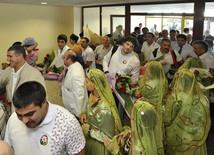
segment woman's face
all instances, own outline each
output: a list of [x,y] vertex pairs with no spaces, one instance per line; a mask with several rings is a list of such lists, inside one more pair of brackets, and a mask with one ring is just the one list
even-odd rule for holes
[[85,82],[85,83],[87,87],[88,91],[93,92],[95,88],[94,85],[88,77],[86,77]]

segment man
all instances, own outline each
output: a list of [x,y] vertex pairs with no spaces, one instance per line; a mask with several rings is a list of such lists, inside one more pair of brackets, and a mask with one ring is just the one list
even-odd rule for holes
[[184,28],[183,33],[185,35],[189,34],[189,28]]
[[71,46],[72,45],[74,46],[70,49],[76,53],[80,54],[81,56],[82,54],[82,50],[81,43],[79,42],[77,42],[79,38],[77,35],[73,34],[71,34],[70,39]]
[[33,154],[37,155],[58,154],[72,154],[83,155],[85,152],[85,141],[83,133],[81,129],[80,125],[74,116],[62,107],[54,104],[49,103],[46,99],[46,93],[44,87],[39,83],[34,81],[30,81],[22,84],[15,92],[13,98],[13,102],[15,107],[15,111],[10,117],[6,128],[5,141],[9,143],[13,148],[16,155],[22,155]]
[[207,43],[208,47],[208,51],[210,55],[214,58],[213,45],[213,41],[210,39],[205,39],[207,40],[203,40]]
[[[170,49],[171,43],[169,39],[162,39],[162,41],[159,48],[154,50],[151,54],[150,56],[150,60],[157,60],[159,58],[163,57],[163,60],[158,61],[162,64],[165,74],[167,74],[167,78],[171,80],[173,77],[173,75],[170,75],[169,70],[172,64],[173,65],[177,65],[178,62],[178,65],[182,65],[183,63],[182,57],[180,55],[177,51],[172,51],[171,53]],[[176,61],[175,63],[173,60],[173,59]]]
[[187,44],[191,45],[192,47],[192,35],[191,34],[187,34]]
[[0,155],[14,155],[14,151],[13,150],[9,144],[7,142],[3,141],[0,140]]
[[[33,81],[31,80],[37,81],[43,85],[45,88],[45,82],[43,77],[39,71],[33,67],[26,63],[25,59],[26,55],[25,49],[21,46],[19,45],[15,45],[17,46],[12,46],[8,49],[7,54],[7,61],[11,62],[10,63],[10,66],[6,68],[0,77],[0,89],[6,87],[6,92],[8,100],[8,101],[12,101],[12,98],[13,94],[18,87],[23,83],[27,81]],[[12,111],[14,111],[14,109],[12,106]]]
[[154,34],[157,30],[157,26],[158,25],[154,24],[154,28],[153,26],[150,30],[150,32]]
[[214,38],[210,33],[210,30],[206,30],[205,33],[205,35],[204,39],[211,39],[213,42]]
[[63,34],[60,34],[57,39],[59,49],[58,47],[58,55],[61,61],[61,62],[63,66],[63,62],[62,58],[65,52],[69,49],[71,49],[66,45],[67,43],[67,36]]
[[162,38],[159,38],[157,41],[158,44],[160,45],[162,41],[162,39],[168,39],[168,30],[164,29],[163,31],[162,29]]
[[140,27],[135,27],[134,30],[135,31],[131,33],[131,35],[137,38],[138,36],[139,34],[140,36]]
[[193,50],[195,53],[199,58],[203,62],[206,69],[213,68],[214,68],[214,58],[207,52],[208,50],[208,46],[206,42],[201,40],[196,40],[198,41],[193,42]]
[[187,36],[183,34],[179,34],[177,37],[177,43],[173,48],[172,46],[173,50],[176,50],[181,56],[184,61],[186,61],[187,58],[192,57],[196,57],[196,55],[193,51],[193,49],[191,45],[187,44]]
[[79,117],[79,116],[83,109],[84,110],[86,106],[86,101],[87,103],[88,99],[87,89],[84,83],[85,83],[85,76],[84,71],[82,67],[78,61],[77,63],[77,59],[76,54],[74,51],[67,51],[64,55],[63,57],[64,65],[67,67],[64,79],[62,86],[62,96],[64,105],[67,110],[77,117]]
[[171,31],[170,29],[170,35],[171,47],[175,46],[177,42],[176,37],[176,32],[173,28]]
[[143,27],[142,30],[142,35],[138,35],[137,39],[139,43],[139,44],[143,45],[143,42],[146,41],[146,35],[148,32],[149,31],[147,27]]
[[81,40],[81,45],[83,49],[82,50],[82,55],[84,62],[84,66],[85,72],[86,74],[88,70],[92,68],[96,68],[95,63],[95,56],[93,51],[89,46],[89,39],[87,37],[83,37]]
[[110,45],[110,39],[107,35],[103,37],[102,42],[103,44],[102,45],[98,45],[95,50],[96,67],[97,68],[103,71],[103,60],[105,55],[109,52],[112,47],[112,45]]
[[140,62],[138,58],[135,55],[133,51],[135,47],[137,47],[138,42],[137,39],[131,36],[127,37],[126,37],[123,42],[123,46],[119,47],[118,48],[115,52],[116,53],[112,53],[112,51],[108,52],[108,54],[104,57],[103,64],[103,69],[105,73],[110,72],[117,72],[117,73],[122,75],[127,74],[132,74],[132,80],[134,83],[138,83],[140,68]]
[[141,60],[145,61],[145,62],[150,60],[150,56],[151,54],[154,50],[155,49],[161,47],[154,41],[154,37],[155,37],[153,33],[149,32],[146,34],[146,41],[144,42],[142,47],[140,56]]
[[123,26],[121,25],[119,25],[116,27],[116,31],[113,32],[113,39],[118,39],[123,37],[122,30],[123,30]]

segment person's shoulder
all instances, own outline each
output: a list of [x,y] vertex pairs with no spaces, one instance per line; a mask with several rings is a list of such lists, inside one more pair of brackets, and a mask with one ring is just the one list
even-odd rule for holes
[[63,119],[65,123],[65,124],[69,122],[74,119],[75,119],[75,116],[73,115],[66,109],[65,108],[55,104],[53,105],[55,109],[55,118],[57,123],[57,119],[62,120]]

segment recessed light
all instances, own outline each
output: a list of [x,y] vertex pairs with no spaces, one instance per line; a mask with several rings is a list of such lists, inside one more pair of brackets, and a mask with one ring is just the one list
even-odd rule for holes
[[46,2],[41,2],[41,4],[46,5],[48,3]]

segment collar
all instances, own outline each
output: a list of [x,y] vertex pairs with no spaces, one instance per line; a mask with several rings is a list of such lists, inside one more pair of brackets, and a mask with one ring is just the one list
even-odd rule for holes
[[85,49],[83,47],[82,50],[85,51],[89,48],[89,44]]
[[198,57],[201,59],[203,59],[209,55],[209,53],[207,52]]
[[51,103],[47,101],[48,105],[49,103],[48,111],[46,115],[44,120],[38,125],[38,128],[50,123],[50,121],[51,123],[54,117],[53,116],[55,112],[55,110],[53,104],[51,104]]
[[23,67],[25,66],[26,62],[25,62],[23,66],[22,66],[16,73],[14,68],[12,68],[12,73],[14,76],[18,76],[20,73]]

